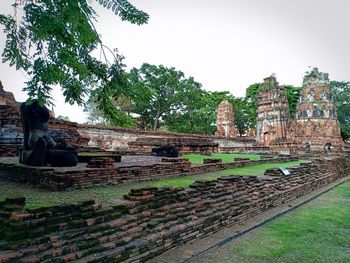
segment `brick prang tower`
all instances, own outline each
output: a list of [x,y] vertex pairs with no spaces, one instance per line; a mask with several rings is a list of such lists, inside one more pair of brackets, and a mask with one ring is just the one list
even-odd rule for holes
[[261,87],[257,98],[257,103],[258,107],[257,111],[256,140],[258,145],[269,146],[274,143],[284,141],[287,139],[287,125],[289,121],[289,108],[287,96],[286,97],[284,86],[280,86],[273,75],[269,77],[264,79],[264,82]]
[[318,68],[314,68],[305,75],[302,86],[296,112],[296,121],[291,124],[290,131],[290,138],[299,144],[299,148],[309,149],[313,151],[321,151],[333,149],[338,150],[342,150],[343,142],[340,133],[340,125],[337,116],[336,107],[332,99],[332,96],[328,74],[326,73],[319,72]]

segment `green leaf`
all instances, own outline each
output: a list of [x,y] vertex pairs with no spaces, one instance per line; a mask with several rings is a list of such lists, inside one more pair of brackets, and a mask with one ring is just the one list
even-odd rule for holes
[[[112,89],[108,94],[112,94],[125,88],[122,73],[125,65],[121,63],[122,57],[103,45],[94,25],[96,21],[96,13],[92,7],[90,1],[84,0],[56,1],[48,0],[40,0],[36,1],[22,1],[23,15],[15,21],[13,15],[0,14],[0,24],[6,37],[5,46],[2,55],[3,62],[8,62],[10,66],[14,66],[18,69],[24,70],[29,76],[30,80],[26,82],[25,90],[31,100],[37,99],[41,105],[52,103],[51,90],[56,85],[61,86],[66,102],[82,104],[89,93],[95,90],[100,90],[107,86]],[[141,24],[147,22],[148,18],[147,14],[137,9],[126,0],[100,1],[98,2],[109,9],[114,8],[115,12],[119,10],[119,17],[132,23]],[[104,59],[100,60],[91,55],[99,49],[111,53],[116,60],[112,63]],[[110,112],[112,108],[105,108]]]

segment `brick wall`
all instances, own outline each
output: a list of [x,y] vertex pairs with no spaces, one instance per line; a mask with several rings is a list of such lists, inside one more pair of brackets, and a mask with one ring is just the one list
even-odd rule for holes
[[189,171],[191,164],[187,161],[181,162],[181,158],[176,162],[165,162],[157,164],[144,164],[123,166],[102,168],[90,168],[86,166],[86,163],[80,164],[77,167],[69,168],[33,167],[9,162],[6,163],[2,162],[0,164],[0,178],[39,186],[49,190],[63,190],[73,188],[82,188],[96,185],[119,184],[126,182],[152,180],[171,177],[179,177]]
[[117,262],[144,261],[175,246],[214,232],[224,227],[239,223],[270,208],[301,196],[349,174],[350,160],[343,158],[337,158],[330,160],[322,160],[291,169],[291,175],[283,177],[279,176],[269,177],[246,177],[234,176],[222,177],[214,181],[197,181],[188,188],[148,188],[133,190],[126,197],[127,203],[105,208],[93,201],[89,201],[68,205],[64,205],[47,208],[31,209],[23,210],[24,199],[8,199],[0,204],[0,239],[0,262],[38,262],[53,259],[57,262],[65,262],[75,260],[79,262]]
[[[243,137],[231,138],[217,137],[206,135],[178,133],[142,130],[109,126],[95,125],[87,125],[79,124],[79,128],[78,131],[83,137],[90,138],[89,146],[100,147],[106,150],[128,150],[130,146],[133,149],[131,153],[132,154],[136,152],[143,153],[147,153],[151,152],[151,148],[157,146],[161,140],[165,140],[165,143],[169,143],[171,144],[176,143],[176,138],[183,141],[180,145],[185,152],[201,152],[200,143],[204,147],[209,147],[209,151],[213,147],[212,151],[217,151],[217,144],[219,147],[251,147],[255,143],[255,139]],[[146,142],[149,140],[154,142],[152,145]],[[186,140],[192,140],[192,142],[185,144]],[[190,146],[191,144],[195,147],[191,149]],[[196,140],[195,144],[192,143]]]
[[0,157],[6,156],[10,157],[14,157],[19,155],[19,151],[22,146],[23,145],[17,144],[1,144],[0,147]]
[[214,143],[212,139],[203,137],[204,138],[190,137],[166,137],[160,138],[152,137],[144,138],[137,138],[136,141],[130,142],[128,144],[128,149],[130,152],[149,153],[151,152],[153,148],[157,148],[164,145],[172,145],[176,147],[180,152],[185,153],[193,153],[214,152],[218,152],[218,144]]
[[[50,134],[56,142],[66,142],[75,146],[79,152],[113,151],[117,151],[125,155],[150,153],[152,148],[156,147],[166,144],[176,144],[179,148],[181,152],[217,152],[219,143],[220,146],[251,146],[255,141],[240,138],[234,140],[227,138],[223,138],[206,135],[166,132],[141,130],[142,129],[133,129],[102,125],[87,125],[50,118]],[[0,81],[0,128],[4,125],[11,124],[17,127],[18,132],[22,132],[19,108],[20,103],[16,101],[12,93],[4,91]],[[12,150],[18,146],[14,144],[8,155],[6,150],[0,151],[0,157],[14,156]],[[131,143],[131,151],[129,151],[129,143]],[[154,144],[150,144],[151,140]]]
[[18,127],[18,131],[21,131],[21,123],[19,111],[19,105],[1,105],[0,103],[0,126],[7,125],[15,125]]
[[[11,160],[7,161],[3,159],[0,163],[0,178],[8,180],[36,185],[49,190],[62,190],[88,187],[97,185],[120,184],[129,182],[143,181],[178,177],[197,174],[207,172],[270,162],[272,160],[253,160],[228,163],[210,163],[202,165],[192,165],[187,159],[179,158],[163,158],[162,162],[154,164],[143,163],[104,168],[88,168],[85,163],[81,163],[76,167],[66,167],[62,168],[46,167],[36,167],[19,164],[18,161]],[[273,162],[284,162],[296,160],[298,158],[290,157],[275,158]]]
[[220,153],[267,153],[271,152],[270,149],[270,147],[258,146],[250,146],[244,147],[244,146],[242,147],[220,147],[219,150]]

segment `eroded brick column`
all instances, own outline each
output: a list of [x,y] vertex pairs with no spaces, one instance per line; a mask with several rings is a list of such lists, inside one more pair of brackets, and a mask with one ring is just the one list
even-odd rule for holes
[[237,137],[238,132],[234,126],[234,112],[232,107],[230,104],[227,100],[223,100],[219,105],[217,111],[217,127],[216,136],[226,137],[230,138],[234,138]]

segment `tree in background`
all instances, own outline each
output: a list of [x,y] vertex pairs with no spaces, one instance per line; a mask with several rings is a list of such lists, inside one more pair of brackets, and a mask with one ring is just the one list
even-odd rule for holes
[[208,92],[203,90],[199,87],[193,88],[194,86],[190,85],[191,88],[186,91],[188,92],[182,92],[182,98],[181,100],[183,104],[180,110],[172,112],[164,116],[163,124],[161,128],[165,128],[165,130],[176,132],[178,132],[208,134],[210,135],[214,134],[216,130],[217,112],[218,105],[224,100],[228,100],[235,112],[235,125],[242,136],[250,126],[250,116],[251,111],[244,98],[235,98],[233,95],[226,91],[222,92]]
[[161,65],[157,66],[144,63],[139,69],[133,68],[128,75],[130,88],[132,90],[142,90],[143,98],[135,100],[133,102],[132,113],[139,115],[139,122],[142,127],[147,129],[156,130],[162,125],[165,124],[166,118],[168,118],[170,127],[172,125],[170,120],[174,120],[175,116],[182,116],[189,111],[194,109],[198,100],[202,94],[201,85],[191,77],[186,79],[184,73],[173,68],[168,68]]
[[233,104],[233,108],[235,112],[234,119],[235,126],[239,133],[241,137],[242,137],[245,132],[252,127],[253,116],[253,112],[246,98],[235,98]]
[[104,116],[103,112],[99,109],[97,104],[94,101],[93,97],[89,97],[91,98],[84,104],[84,108],[83,111],[87,113],[87,119],[86,124],[99,125],[106,125],[110,124]]
[[178,106],[176,110],[172,110],[169,114],[165,115],[163,119],[163,125],[160,127],[163,129],[176,132],[193,133],[203,133],[203,120],[199,118],[198,113],[203,106],[203,98],[205,91],[201,88],[201,84],[197,82],[191,77],[184,80],[182,85],[177,94],[176,99],[178,100],[177,104]]
[[132,106],[133,104],[131,95],[128,96],[121,94],[115,98],[111,98],[111,102],[114,108],[114,113],[113,117],[107,115],[99,108],[94,96],[91,96],[88,101],[84,105],[83,111],[87,113],[87,124],[113,125],[121,127],[136,127],[136,119],[132,115]]
[[331,81],[330,83],[334,102],[337,108],[337,114],[341,127],[341,135],[344,140],[349,140],[350,138],[350,82],[340,81]]
[[252,110],[247,102],[246,98],[236,98],[230,93],[226,91],[224,92],[205,92],[203,98],[202,107],[196,111],[197,119],[201,121],[197,124],[201,129],[201,133],[210,134],[214,134],[217,128],[216,126],[217,116],[217,109],[219,105],[223,100],[227,100],[231,105],[234,111],[234,123],[236,128],[239,132],[241,137],[252,125],[251,124],[253,117]]
[[257,99],[258,93],[262,86],[262,83],[256,83],[249,85],[246,90],[245,100],[249,109],[249,118],[250,126],[249,128],[255,129],[256,127],[256,119],[257,103]]
[[216,130],[217,110],[217,109],[222,100],[227,100],[232,104],[234,98],[232,94],[231,94],[227,91],[220,92],[214,91],[216,92],[205,92],[203,97],[202,98],[202,107],[198,109],[196,113],[196,118],[201,122],[198,124],[200,127],[201,133],[210,134],[214,134]]
[[58,115],[56,118],[56,119],[66,121],[70,121],[70,120],[68,116]]
[[[221,92],[208,92],[202,89],[201,84],[195,81],[192,77],[186,79],[182,71],[177,71],[173,68],[167,68],[163,66],[156,66],[148,64],[144,64],[140,69],[133,68],[128,75],[129,90],[135,91],[133,96],[125,97],[123,101],[117,99],[113,102],[122,117],[113,121],[109,121],[104,117],[103,112],[99,111],[91,98],[85,107],[85,111],[89,114],[88,123],[97,124],[114,124],[119,126],[136,127],[144,129],[154,130],[159,129],[167,131],[190,133],[214,134],[216,130],[217,108],[221,101],[228,100],[233,107],[235,114],[235,125],[242,136],[250,127],[255,115],[245,98],[236,98],[227,91]],[[128,117],[130,122],[125,121]]]
[[285,89],[288,101],[289,107],[290,117],[291,119],[295,119],[296,115],[296,109],[299,99],[300,88],[299,87],[295,87],[291,85],[285,85]]
[[[6,37],[6,43],[2,54],[3,62],[9,62],[10,66],[14,66],[27,74],[29,79],[24,88],[29,97],[28,103],[36,98],[41,106],[52,103],[51,92],[53,86],[57,85],[61,86],[66,103],[82,105],[86,96],[94,93],[96,105],[110,119],[116,119],[119,113],[115,109],[112,99],[126,92],[126,80],[123,72],[124,64],[122,63],[123,57],[118,54],[116,49],[112,50],[103,44],[100,36],[94,26],[97,16],[89,0],[63,0],[59,1],[45,0],[15,0],[13,6],[15,11],[15,15],[8,15],[0,14],[0,23],[4,28],[4,33]],[[126,0],[99,0],[97,2],[112,11],[123,20],[139,25],[147,23],[149,16],[142,11],[137,9]],[[100,50],[100,59],[92,56],[92,52]],[[107,58],[112,57],[112,62]]]

